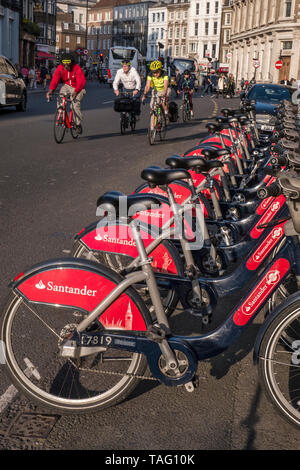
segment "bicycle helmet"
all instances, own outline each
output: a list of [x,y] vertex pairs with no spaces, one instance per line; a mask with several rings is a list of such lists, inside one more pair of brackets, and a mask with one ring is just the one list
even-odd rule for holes
[[130,60],[125,60],[125,59],[121,61],[121,65],[126,65],[130,66],[131,64]]
[[68,53],[66,53],[62,55],[60,60],[61,60],[62,65],[63,64],[73,64],[75,63],[75,59],[73,55]]
[[162,70],[162,62],[158,60],[153,61],[150,65],[150,70],[155,72],[155,71]]

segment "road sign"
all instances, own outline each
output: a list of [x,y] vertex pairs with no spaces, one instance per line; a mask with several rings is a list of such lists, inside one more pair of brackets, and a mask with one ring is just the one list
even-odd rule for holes
[[231,59],[232,55],[230,52],[228,54],[227,52],[227,56],[226,54],[227,59]]
[[253,67],[257,69],[258,68],[260,67],[260,63],[259,60],[253,60]]
[[276,60],[275,67],[278,71],[279,70],[283,67],[283,62],[281,60],[278,60],[277,62]]
[[83,52],[86,56],[88,54],[88,50],[86,49],[84,49]]

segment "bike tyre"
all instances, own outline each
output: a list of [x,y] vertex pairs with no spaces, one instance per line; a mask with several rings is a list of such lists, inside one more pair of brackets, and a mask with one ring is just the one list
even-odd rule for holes
[[164,111],[161,111],[160,117],[161,121],[161,125],[159,133],[160,141],[162,141],[164,140],[166,136],[167,128],[166,117]]
[[[295,298],[295,301],[283,309],[270,323],[263,336],[258,353],[258,367],[259,377],[262,388],[278,412],[289,422],[299,429],[300,425],[300,414],[298,401],[297,388],[299,391],[299,368],[298,361],[299,353],[295,353],[295,347],[293,347],[295,341],[300,342],[300,300]],[[297,362],[293,362],[293,354],[297,355]],[[288,397],[284,397],[284,392],[287,392]],[[294,394],[292,388],[295,383],[295,387]],[[286,384],[284,384],[284,378],[286,378]]]
[[55,140],[58,144],[62,142],[63,141],[66,129],[64,121],[63,121],[61,116],[59,115],[63,113],[64,112],[60,109],[57,109],[55,114],[54,123],[54,136]]
[[156,134],[157,116],[156,117],[155,113],[151,113],[150,117],[150,121],[148,131],[148,136],[149,144],[152,145],[155,143]]
[[123,114],[122,113],[120,120],[120,129],[121,135],[124,135],[126,131],[126,116]]
[[[126,361],[121,361],[127,368],[126,372],[122,372],[120,380],[115,385],[104,392],[95,392],[99,386],[99,372],[95,381],[95,386],[89,388],[89,381],[87,385],[88,389],[84,399],[75,398],[70,394],[62,398],[53,394],[58,390],[62,393],[61,389],[65,386],[65,381],[70,382],[72,387],[76,388],[76,393],[84,393],[84,386],[75,375],[81,373],[78,367],[72,380],[66,378],[64,365],[51,382],[51,373],[54,368],[56,372],[56,367],[53,362],[57,357],[57,344],[50,356],[44,352],[52,345],[42,344],[38,351],[33,346],[36,342],[29,327],[25,324],[22,334],[22,349],[26,348],[26,341],[29,345],[28,348],[32,348],[36,357],[41,358],[36,365],[41,378],[37,382],[25,373],[23,361],[18,357],[22,354],[25,358],[31,359],[30,351],[19,352],[20,344],[18,337],[18,323],[22,322],[22,298],[13,293],[9,296],[6,306],[2,311],[0,337],[5,347],[6,363],[6,372],[16,388],[31,400],[43,408],[63,414],[81,414],[94,412],[117,404],[124,400],[139,384],[141,379],[127,374],[132,374],[143,376],[147,367],[146,357],[141,354],[135,353],[128,357],[125,353]],[[125,291],[138,308],[148,326],[151,322],[151,318],[142,300],[132,288]],[[116,282],[117,273],[105,277]],[[96,352],[92,357],[93,367],[95,367],[97,357]],[[18,319],[18,312],[21,308],[21,318]],[[13,325],[16,317],[17,327]],[[57,339],[54,334],[54,345]],[[74,380],[78,382],[74,387]],[[109,380],[114,380],[112,375]],[[51,343],[51,337],[47,340]],[[42,390],[42,386],[48,390]],[[67,367],[71,367],[68,362]],[[67,370],[67,375],[71,371]],[[57,378],[59,374],[63,376]],[[54,320],[52,319],[51,327]],[[120,354],[124,351],[120,350]],[[85,371],[82,373],[87,375]]]

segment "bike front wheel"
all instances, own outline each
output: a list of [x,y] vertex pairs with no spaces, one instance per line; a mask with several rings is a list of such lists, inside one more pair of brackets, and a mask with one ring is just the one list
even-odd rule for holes
[[264,335],[261,344],[259,352],[259,375],[263,388],[273,404],[283,417],[295,426],[300,427],[300,324],[300,301],[296,300],[292,304],[284,308],[280,314],[271,322]]
[[157,116],[154,112],[152,113],[151,113],[149,126],[148,133],[148,138],[150,145],[153,145],[155,141],[157,128]]
[[[76,325],[84,318],[84,313],[73,308],[68,308],[60,306],[36,304],[29,304],[13,293],[10,297],[2,314],[1,329],[1,339],[5,345],[6,359],[6,369],[11,380],[20,391],[44,408],[51,409],[62,414],[73,413],[77,414],[91,412],[116,404],[125,399],[137,385],[141,379],[136,377],[144,374],[147,365],[146,358],[142,355],[121,350],[108,349],[104,352],[97,353],[76,359],[60,356],[59,351],[61,343],[76,329]],[[139,300],[132,299],[142,314],[143,310]]]
[[57,143],[61,143],[64,137],[66,129],[65,124],[65,122],[64,118],[65,112],[63,109],[59,108],[56,111],[54,121],[54,136],[55,140]]
[[161,141],[165,139],[166,135],[167,129],[166,117],[164,111],[162,111],[160,115],[160,132],[159,130],[160,139]]
[[125,113],[122,113],[120,119],[120,129],[121,135],[124,135],[126,131],[127,125],[127,117]]

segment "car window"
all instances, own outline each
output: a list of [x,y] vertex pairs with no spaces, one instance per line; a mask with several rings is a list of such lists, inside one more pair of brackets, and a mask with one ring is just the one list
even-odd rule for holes
[[8,72],[7,73],[11,75],[15,75],[16,77],[16,72],[13,66],[6,60],[6,64]]
[[260,101],[264,101],[272,103],[273,102],[278,102],[285,99],[290,101],[290,94],[288,90],[284,88],[276,88],[265,86],[260,86],[253,88],[249,93],[249,99],[254,99]]
[[0,57],[0,74],[5,74],[9,73],[7,71],[7,67],[5,59],[2,57]]

